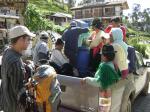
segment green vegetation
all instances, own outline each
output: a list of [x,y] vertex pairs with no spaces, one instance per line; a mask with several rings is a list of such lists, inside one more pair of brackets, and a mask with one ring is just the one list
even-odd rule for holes
[[139,4],[134,4],[133,9],[133,10],[132,14],[129,14],[129,16],[132,20],[132,22],[126,21],[125,24],[126,24],[128,28],[127,35],[128,39],[127,41],[129,45],[134,46],[136,50],[143,54],[144,57],[146,58],[150,58],[150,26],[149,28],[150,22],[150,8],[144,9],[145,10],[141,11],[141,5]]
[[56,0],[29,0],[29,2],[24,15],[25,17],[25,25],[31,30],[37,32],[35,31],[44,30],[52,30],[62,34],[62,33],[65,29],[65,27],[60,26],[53,24],[55,23],[45,18],[46,13],[47,14],[50,14],[56,12],[67,12],[68,10],[68,6],[61,2],[59,2]]
[[65,4],[63,3],[65,2],[59,2],[56,0],[29,0],[29,4],[34,4],[37,8],[38,6],[38,10],[42,15],[45,14],[55,12],[66,12],[67,14],[68,10],[68,6]]
[[43,18],[41,13],[38,11],[36,6],[32,4],[28,4],[25,14],[25,23],[28,28],[33,31],[43,30],[52,29],[53,27],[53,23],[52,22],[47,20],[48,19]]
[[[146,32],[137,31],[132,29],[128,29],[127,35],[128,33],[127,43],[130,45],[135,47],[135,49],[141,53],[142,53],[145,58],[150,58],[150,42],[149,44],[150,40],[150,34]],[[131,35],[133,36],[130,36]]]

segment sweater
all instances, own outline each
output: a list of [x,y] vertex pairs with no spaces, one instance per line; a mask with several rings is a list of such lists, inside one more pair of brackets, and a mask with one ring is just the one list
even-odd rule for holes
[[114,65],[112,62],[104,62],[100,64],[98,69],[94,77],[95,78],[87,77],[86,78],[86,82],[91,85],[97,87],[99,87],[103,89],[108,89],[109,87],[110,86],[119,80],[121,76],[121,73],[118,68],[116,71]]

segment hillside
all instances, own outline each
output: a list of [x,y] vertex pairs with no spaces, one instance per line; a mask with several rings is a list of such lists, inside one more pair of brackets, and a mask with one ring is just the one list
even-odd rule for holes
[[30,5],[31,4],[35,4],[34,5],[39,8],[37,9],[41,12],[39,13],[45,14],[46,13],[59,12],[63,12],[68,13],[68,6],[65,4],[61,2],[58,2],[58,0],[29,0]]

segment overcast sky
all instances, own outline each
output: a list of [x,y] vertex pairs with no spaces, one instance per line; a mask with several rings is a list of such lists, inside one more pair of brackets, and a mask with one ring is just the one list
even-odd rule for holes
[[[134,3],[140,4],[142,8],[142,9],[149,8],[150,8],[150,1],[148,0],[127,0],[127,1],[129,5],[129,10],[125,10],[124,13],[124,15],[127,15],[128,13],[132,13],[132,7]],[[81,1],[83,0],[77,0],[77,3]]]
[[132,13],[132,7],[134,3],[140,4],[142,9],[149,8],[150,8],[150,1],[148,0],[127,0],[127,1],[129,5],[129,10],[125,10],[124,13],[126,16],[128,13]]

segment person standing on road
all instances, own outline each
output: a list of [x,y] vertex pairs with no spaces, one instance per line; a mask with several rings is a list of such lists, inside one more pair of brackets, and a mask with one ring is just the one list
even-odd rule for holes
[[23,81],[24,83],[25,75],[25,68],[23,62],[21,58],[23,51],[26,50],[30,42],[31,38],[32,37],[36,36],[32,33],[24,26],[19,25],[12,28],[11,28],[9,33],[10,35],[11,45],[8,49],[4,51],[2,59],[2,66],[1,70],[2,78],[2,96],[1,100],[2,108],[4,111],[5,112],[22,112],[24,109],[20,107],[19,102],[20,100],[21,102],[22,95],[25,91]]
[[39,61],[43,59],[45,60],[49,60],[49,53],[48,42],[49,34],[46,32],[44,31],[40,33],[40,40],[35,46],[33,53],[33,61],[36,66],[39,66],[40,64],[40,62]]
[[74,21],[73,20],[70,24],[70,28],[64,32],[64,34],[62,36],[63,41],[65,41],[64,52],[67,57],[68,58],[69,58],[71,64],[75,67],[76,67],[76,62],[78,47],[78,43],[79,35],[83,33],[85,33],[89,31],[88,28],[83,28],[77,27],[77,23]]

